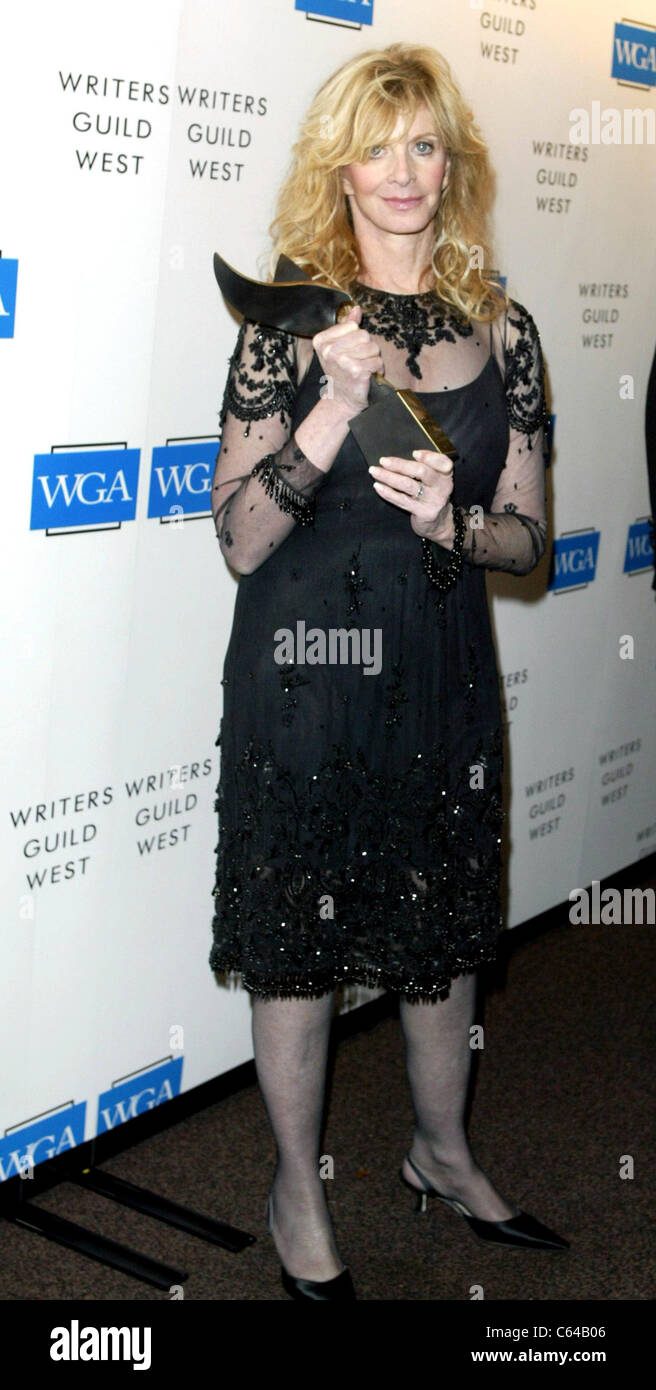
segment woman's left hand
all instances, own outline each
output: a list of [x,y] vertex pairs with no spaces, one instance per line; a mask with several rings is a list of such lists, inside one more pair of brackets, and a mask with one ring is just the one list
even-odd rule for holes
[[450,499],[453,488],[453,462],[445,455],[431,450],[414,450],[412,459],[390,456],[380,460],[380,464],[369,468],[378,495],[411,514],[411,526],[419,536],[437,540],[450,530]]

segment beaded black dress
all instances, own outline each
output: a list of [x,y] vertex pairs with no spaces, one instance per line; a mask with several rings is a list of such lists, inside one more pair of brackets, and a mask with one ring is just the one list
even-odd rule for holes
[[236,973],[247,990],[274,997],[316,997],[344,981],[391,989],[413,1000],[444,998],[454,977],[494,959],[502,920],[500,897],[503,750],[499,679],[485,584],[486,567],[526,575],[545,551],[546,408],[540,339],[530,312],[513,300],[491,325],[465,321],[433,294],[392,295],[356,282],[349,292],[363,307],[361,326],[377,336],[388,380],[415,391],[456,445],[452,502],[466,522],[461,571],[446,594],[435,580],[453,552],[420,538],[411,527],[410,515],[376,493],[363,454],[349,431],[329,471],[320,473],[295,445],[294,432],[329,386],[315,353],[302,380],[294,336],[244,320],[231,358],[221,413],[221,444],[213,486],[213,508],[222,554],[240,569],[232,629],[223,670],[223,710],[219,730],[218,835],[210,965],[222,978]]

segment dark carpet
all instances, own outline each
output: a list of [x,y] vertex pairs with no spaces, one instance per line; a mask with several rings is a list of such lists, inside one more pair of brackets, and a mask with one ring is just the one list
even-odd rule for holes
[[[510,933],[500,965],[487,977],[480,1016],[485,1026],[485,1051],[476,1053],[469,1133],[476,1158],[505,1196],[571,1240],[567,1254],[505,1250],[478,1243],[461,1216],[436,1202],[421,1216],[397,1172],[411,1137],[412,1115],[400,1029],[393,997],[360,1011],[365,1024],[335,1044],[329,1111],[322,1149],[334,1159],[334,1179],[328,1182],[328,1197],[342,1257],[349,1264],[361,1300],[471,1300],[478,1285],[485,1300],[646,1300],[653,1295],[648,1173],[653,1153],[653,1006],[654,926],[571,926],[563,909],[561,926],[533,936]],[[189,1300],[284,1300],[275,1248],[264,1226],[264,1208],[275,1154],[260,1092],[254,1083],[113,1157],[105,1166],[116,1174],[254,1233],[257,1242],[237,1256],[65,1182],[40,1195],[36,1203],[191,1272],[183,1294]],[[166,1300],[168,1295],[0,1219],[0,1297],[5,1299]]]

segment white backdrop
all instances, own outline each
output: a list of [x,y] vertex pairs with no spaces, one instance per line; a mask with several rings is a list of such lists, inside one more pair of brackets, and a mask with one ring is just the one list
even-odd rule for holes
[[[112,0],[108,3],[24,0],[3,21],[0,314],[5,526],[2,830],[3,962],[0,1008],[6,1069],[0,1100],[0,1181],[252,1056],[248,994],[219,987],[209,969],[222,661],[230,630],[235,584],[221,557],[208,505],[220,400],[238,325],[220,299],[211,268],[214,249],[251,275],[263,274],[273,203],[302,114],[319,83],[350,55],[397,40],[428,42],[444,52],[484,131],[498,176],[496,261],[512,295],[531,310],[541,332],[555,423],[550,492],[557,587],[547,587],[549,559],[525,580],[489,577],[508,717],[510,841],[507,924],[512,927],[652,850],[656,844],[653,592],[644,520],[649,512],[644,444],[644,400],[656,335],[653,229],[656,219],[653,141],[572,143],[571,111],[654,111],[656,6],[645,0],[627,32],[611,0],[403,0],[316,0],[309,13],[289,0]],[[350,1008],[371,994],[360,989],[344,1002]],[[633,573],[623,572],[630,539]]]

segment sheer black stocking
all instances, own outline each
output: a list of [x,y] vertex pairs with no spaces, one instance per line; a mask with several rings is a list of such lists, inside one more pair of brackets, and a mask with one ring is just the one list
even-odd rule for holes
[[[403,997],[400,1001],[400,1014],[406,1048],[406,1060],[416,1120],[410,1156],[422,1173],[442,1195],[458,1199],[468,1208],[471,1214],[484,1220],[501,1221],[517,1214],[518,1208],[506,1202],[474,1159],[465,1133],[464,1118],[471,1061],[470,1028],[474,1018],[476,994],[476,974],[457,976],[451,983],[449,996],[442,1001],[411,1003]],[[403,1171],[406,1178],[421,1191],[418,1178],[404,1157]]]
[[345,1268],[336,1246],[327,1205],[325,1185],[319,1174],[320,1145],[330,1029],[334,1005],[334,991],[316,999],[279,999],[253,996],[253,1039],[258,1080],[276,1142],[277,1162],[271,1193],[272,1236],[282,1263],[292,1276],[315,1280],[331,1280]]
[[[279,999],[253,995],[253,1036],[257,1076],[276,1142],[277,1160],[271,1191],[272,1236],[281,1261],[292,1276],[321,1280],[333,1279],[344,1267],[336,1245],[319,1165],[329,1039],[334,1005],[334,991],[316,999]],[[416,1125],[409,1154],[423,1174],[442,1194],[463,1201],[473,1216],[498,1222],[516,1215],[518,1208],[506,1202],[474,1159],[465,1133],[464,1118],[471,1057],[469,1030],[475,1010],[476,975],[472,973],[456,977],[445,1001],[411,1003],[401,996],[400,1011]],[[404,1157],[403,1172],[420,1191],[418,1178]]]

